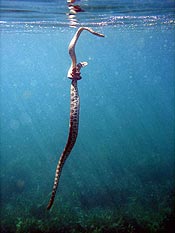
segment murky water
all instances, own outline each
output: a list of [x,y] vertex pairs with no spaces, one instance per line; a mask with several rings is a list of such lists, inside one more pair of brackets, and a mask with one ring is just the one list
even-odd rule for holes
[[[1,34],[1,153],[1,232],[127,232],[172,232],[174,214],[173,210],[174,182],[174,77],[175,72],[174,1],[86,1],[74,2],[85,11],[75,14],[71,14],[66,1],[2,1]],[[90,26],[95,30],[105,34],[105,38],[98,38],[85,31],[81,35],[76,48],[78,62],[87,60],[88,66],[81,71],[82,79],[78,83],[81,105],[80,113],[79,134],[74,148],[65,164],[54,204],[50,212],[46,210],[52,188],[56,165],[67,139],[69,122],[70,84],[67,74],[71,61],[68,52],[68,46],[74,34],[79,26]]]

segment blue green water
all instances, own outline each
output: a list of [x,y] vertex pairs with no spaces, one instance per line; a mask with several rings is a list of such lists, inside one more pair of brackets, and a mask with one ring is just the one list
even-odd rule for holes
[[0,72],[1,76],[1,145],[0,149],[1,157],[1,232],[91,232],[138,232],[142,233],[153,232],[173,232],[174,204],[174,150],[175,126],[174,118],[175,42],[174,19],[165,17],[157,23],[158,16],[152,25],[146,25],[144,20],[130,23],[127,19],[122,24],[96,25],[92,28],[104,34],[106,38],[98,38],[85,31],[81,35],[76,47],[78,61],[87,61],[89,65],[82,70],[82,79],[78,83],[81,105],[79,131],[77,141],[63,169],[55,201],[51,212],[46,210],[52,188],[56,165],[67,139],[69,122],[70,84],[67,74],[71,62],[68,52],[68,46],[77,28],[58,26],[33,28],[34,24],[23,25],[19,29],[13,21],[5,19],[2,25],[1,40]]

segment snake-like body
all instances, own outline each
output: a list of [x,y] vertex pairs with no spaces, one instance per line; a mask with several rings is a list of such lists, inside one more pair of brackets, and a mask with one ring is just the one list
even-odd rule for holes
[[71,84],[70,95],[70,111],[69,130],[69,134],[67,142],[65,147],[61,155],[56,168],[54,183],[50,200],[49,201],[47,208],[49,210],[53,204],[61,173],[63,166],[73,147],[76,141],[78,133],[79,117],[80,101],[77,84],[77,81],[81,79],[80,73],[80,69],[88,64],[86,62],[82,62],[77,64],[77,61],[75,51],[75,46],[78,39],[80,35],[83,30],[86,30],[95,35],[102,37],[104,37],[104,35],[96,32],[94,31],[90,28],[84,27],[82,27],[78,29],[70,43],[68,48],[70,56],[72,61],[71,66],[68,72],[68,77],[72,80]]

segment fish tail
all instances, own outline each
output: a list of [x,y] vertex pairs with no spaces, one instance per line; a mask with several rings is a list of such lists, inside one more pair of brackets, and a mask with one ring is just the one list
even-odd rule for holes
[[56,168],[54,183],[52,190],[51,196],[49,202],[47,206],[47,210],[48,210],[52,207],[55,197],[59,181],[61,173],[66,157],[67,157],[64,152],[63,153],[60,158]]

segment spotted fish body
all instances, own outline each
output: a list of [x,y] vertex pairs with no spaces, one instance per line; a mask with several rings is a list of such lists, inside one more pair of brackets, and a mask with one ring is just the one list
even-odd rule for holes
[[70,111],[69,130],[69,134],[67,142],[65,147],[61,155],[56,168],[54,183],[52,190],[51,198],[50,199],[47,208],[48,210],[52,207],[56,193],[61,173],[64,164],[72,149],[73,148],[77,138],[78,133],[79,117],[80,101],[77,84],[77,81],[81,79],[80,73],[80,69],[88,64],[86,62],[82,62],[77,64],[75,50],[75,46],[80,34],[83,30],[86,30],[90,32],[95,35],[103,37],[104,35],[98,33],[93,31],[92,29],[86,27],[82,27],[78,29],[70,43],[69,48],[69,53],[72,60],[72,63],[70,68],[68,72],[68,76],[72,81],[71,80],[70,101]]
[[53,203],[56,193],[57,188],[59,181],[59,180],[63,166],[73,147],[76,141],[78,133],[79,117],[79,113],[80,103],[78,89],[77,85],[77,81],[76,79],[72,79],[71,85],[70,96],[70,113],[69,130],[69,134],[66,146],[65,147],[63,153],[62,153],[57,166],[56,168],[54,184],[51,196],[47,209],[50,209]]

